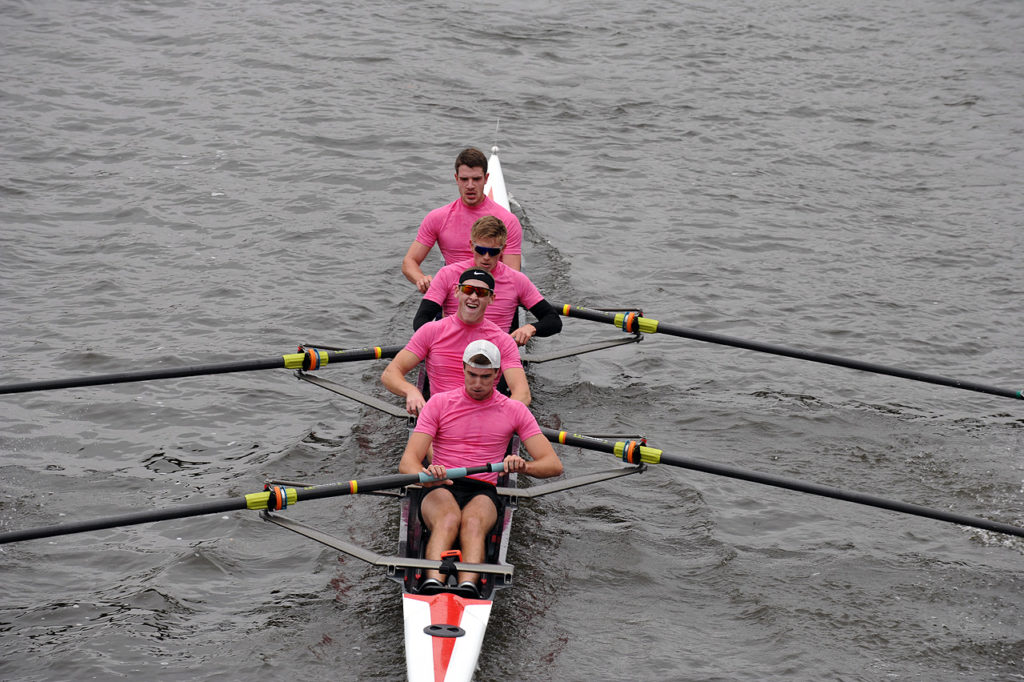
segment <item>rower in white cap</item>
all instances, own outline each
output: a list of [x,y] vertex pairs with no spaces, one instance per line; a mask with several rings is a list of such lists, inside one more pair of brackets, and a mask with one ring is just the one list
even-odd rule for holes
[[[527,460],[515,453],[504,458],[505,470],[541,478],[557,476],[562,473],[562,463],[527,406],[494,390],[501,372],[501,353],[495,344],[486,340],[474,340],[466,346],[463,356],[464,387],[435,394],[425,403],[398,468],[401,473],[427,473],[436,478],[443,478],[447,467],[461,467],[501,461],[512,435],[517,434],[531,459]],[[493,527],[502,504],[496,492],[497,473],[437,482],[425,495],[420,506],[420,515],[431,533],[426,549],[426,558],[437,560],[458,541],[464,563],[484,562],[486,533]],[[443,589],[442,576],[438,571],[428,571],[420,591],[428,593]],[[476,590],[478,574],[462,572],[458,576],[458,585],[464,593]]]

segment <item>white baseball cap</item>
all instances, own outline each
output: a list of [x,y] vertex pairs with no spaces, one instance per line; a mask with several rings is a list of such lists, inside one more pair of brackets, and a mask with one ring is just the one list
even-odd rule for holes
[[[499,349],[492,342],[481,339],[473,341],[467,345],[463,355],[463,362],[474,368],[483,369],[500,369],[501,365],[501,355]],[[488,361],[484,362],[473,362],[472,359],[482,355]]]

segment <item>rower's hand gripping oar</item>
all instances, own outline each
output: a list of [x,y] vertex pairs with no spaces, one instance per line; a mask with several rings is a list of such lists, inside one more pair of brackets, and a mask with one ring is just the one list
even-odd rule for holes
[[[165,520],[191,517],[240,510],[280,510],[300,501],[355,494],[439,481],[423,472],[416,474],[397,474],[301,488],[278,486],[267,486],[267,490],[225,500],[211,501],[165,509],[160,509],[24,530],[0,533],[0,544],[50,537]],[[465,468],[451,468],[446,470],[446,479],[459,478],[475,474],[504,471],[504,462],[499,462]]]
[[958,514],[856,492],[846,491],[835,488],[717,464],[701,460],[671,455],[637,441],[612,442],[542,427],[542,431],[549,441],[613,454],[628,463],[639,465],[648,464],[664,464],[796,491],[904,513],[1020,537],[1024,537],[1024,528],[982,518]]
[[142,381],[279,368],[301,370],[317,370],[329,364],[394,357],[403,346],[387,346],[345,350],[301,349],[301,352],[257,360],[245,360],[212,364],[135,371],[93,376],[15,383],[0,386],[0,394],[5,394]]
[[641,312],[612,313],[569,305],[555,306],[563,316],[572,317],[611,324],[629,333],[660,333],[712,343],[837,366],[955,388],[1024,400],[1024,390],[1003,389],[974,382],[958,380],[911,370],[897,368],[826,354],[753,341],[662,323],[654,319],[643,317]]

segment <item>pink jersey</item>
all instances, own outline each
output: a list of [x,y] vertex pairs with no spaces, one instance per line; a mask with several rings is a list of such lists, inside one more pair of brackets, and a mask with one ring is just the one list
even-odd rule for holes
[[[542,301],[543,297],[526,275],[498,261],[491,272],[495,282],[495,298],[486,308],[485,319],[490,320],[503,329],[509,329],[518,304],[528,309]],[[458,309],[458,297],[455,290],[460,274],[467,269],[475,267],[474,259],[444,266],[434,277],[427,292],[424,297],[442,306],[444,315],[453,315]]]
[[450,204],[441,207],[429,212],[422,222],[416,237],[416,241],[428,247],[438,244],[446,265],[471,259],[473,255],[470,244],[472,225],[481,217],[494,216],[502,220],[507,230],[506,253],[518,256],[522,251],[522,228],[518,218],[488,197],[485,197],[482,202],[472,207],[467,206],[460,198]]
[[469,325],[453,315],[426,323],[415,332],[405,348],[425,362],[432,392],[442,392],[464,387],[465,381],[462,358],[466,347],[472,340],[483,339],[493,342],[501,352],[501,371],[506,371],[510,368],[522,368],[518,346],[509,334],[486,319],[475,325]]
[[[477,401],[467,394],[463,388],[436,394],[431,397],[421,411],[414,431],[433,436],[433,464],[442,464],[445,468],[474,466],[503,460],[510,437],[516,432],[523,441],[542,432],[536,420],[525,405],[495,391],[487,400]],[[476,474],[470,477],[496,484],[498,473]]]

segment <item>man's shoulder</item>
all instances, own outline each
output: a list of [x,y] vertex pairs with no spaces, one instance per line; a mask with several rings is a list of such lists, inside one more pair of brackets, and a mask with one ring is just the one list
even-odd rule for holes
[[502,219],[506,224],[510,221],[514,221],[518,225],[520,220],[509,210],[489,197],[485,197],[482,206],[490,215],[494,215]]
[[463,271],[474,267],[475,263],[474,259],[468,259],[449,264],[442,267],[435,276],[435,278],[449,277],[457,279]]
[[492,405],[493,409],[498,410],[511,417],[514,415],[518,418],[528,414],[532,418],[532,413],[527,406],[518,400],[515,400],[502,393],[495,391],[493,397]]
[[435,220],[445,218],[456,207],[455,204],[460,203],[461,199],[457,199],[453,202],[450,202],[446,204],[429,211],[424,219],[424,223]]
[[496,345],[502,354],[503,358],[514,354],[518,359],[519,351],[518,346],[507,330],[503,329],[493,322],[489,320],[485,320],[477,329],[479,333],[478,338],[484,338],[490,341]]
[[489,340],[493,341],[494,339],[489,337],[506,337],[501,340],[506,339],[513,342],[507,331],[503,330],[491,320],[485,318],[478,325],[473,328],[474,331],[482,335],[486,334]]
[[510,281],[517,285],[527,284],[532,286],[532,281],[526,274],[503,263],[500,263],[502,270],[501,277]]
[[448,318],[443,316],[441,319],[428,321],[415,330],[411,336],[409,344],[413,344],[415,342],[428,343],[434,339],[444,328],[444,324]]
[[445,406],[461,399],[464,392],[462,387],[434,393],[433,393],[427,401],[429,403],[434,403],[434,406]]

